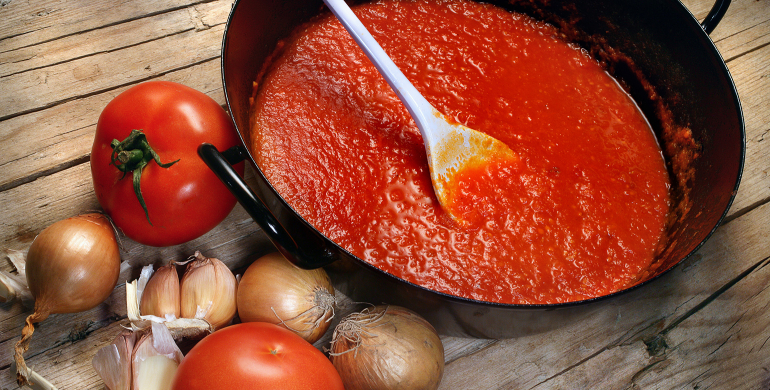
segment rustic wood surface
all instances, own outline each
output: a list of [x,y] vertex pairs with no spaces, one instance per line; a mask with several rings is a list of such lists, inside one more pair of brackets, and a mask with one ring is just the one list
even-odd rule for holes
[[[741,187],[725,222],[695,256],[655,282],[596,309],[588,309],[580,320],[534,335],[504,340],[486,340],[443,336],[447,363],[441,389],[770,389],[770,170],[770,3],[766,0],[734,0],[726,15],[711,36],[726,61],[737,86],[744,111],[747,135],[746,163]],[[116,95],[139,82],[154,79],[176,81],[204,92],[224,105],[219,62],[221,39],[232,0],[136,0],[129,2],[98,0],[0,0],[0,249],[26,249],[37,233],[55,221],[100,208],[93,193],[88,157],[98,116],[106,104]],[[84,313],[52,316],[37,328],[27,356],[28,364],[61,389],[104,389],[90,362],[97,349],[110,342],[126,322],[125,293],[121,282],[103,305]],[[124,238],[122,257],[132,266],[121,274],[121,281],[134,279],[142,265],[185,258],[198,248],[238,269],[270,250],[270,243],[239,205],[216,230],[192,242],[170,248],[149,248]],[[12,351],[30,309],[19,302],[0,305],[0,390],[17,388],[12,373]],[[684,0],[696,19],[704,18],[712,4],[712,0]],[[8,271],[12,265],[0,258],[0,269]],[[328,342],[328,336],[315,345],[320,348]]]

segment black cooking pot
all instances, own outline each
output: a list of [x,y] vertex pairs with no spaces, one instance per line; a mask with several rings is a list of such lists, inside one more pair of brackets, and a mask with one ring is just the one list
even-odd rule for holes
[[[300,267],[313,269],[335,263],[332,272],[336,286],[355,300],[376,303],[386,302],[412,308],[426,317],[443,333],[497,338],[513,336],[554,326],[565,319],[563,313],[579,311],[587,303],[601,301],[644,285],[694,253],[713,232],[727,212],[739,185],[745,152],[744,122],[737,93],[725,63],[708,36],[724,14],[731,1],[718,0],[708,17],[700,25],[682,4],[675,0],[512,0],[490,2],[511,10],[523,12],[559,26],[570,39],[590,50],[625,85],[651,122],[660,142],[664,143],[669,170],[674,183],[675,215],[668,227],[666,245],[650,271],[636,286],[607,296],[579,302],[548,305],[514,305],[476,301],[439,293],[397,278],[370,265],[339,246],[317,231],[288,205],[266,179],[257,165],[254,192],[229,166],[246,158],[255,161],[243,145],[220,154],[212,145],[202,145],[198,152],[230,189],[283,255]],[[233,6],[223,40],[222,71],[226,100],[237,129],[245,142],[249,136],[249,99],[257,73],[279,39],[287,36],[298,25],[324,10],[321,0],[238,0]],[[676,168],[669,162],[679,146],[666,144],[666,132],[673,126],[689,127],[699,147],[692,167],[694,175],[683,181],[676,180]]]

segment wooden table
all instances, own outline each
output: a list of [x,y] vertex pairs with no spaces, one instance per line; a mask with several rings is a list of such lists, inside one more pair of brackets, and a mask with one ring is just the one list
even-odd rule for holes
[[[770,203],[770,3],[766,0],[735,0],[721,23],[711,35],[725,59],[739,90],[746,120],[747,154],[742,184],[726,221],[695,256],[640,292],[627,295],[588,312],[582,320],[537,334],[508,340],[484,340],[443,336],[447,363],[441,389],[770,389]],[[0,249],[26,249],[37,233],[53,222],[100,207],[93,193],[89,165],[89,153],[98,116],[110,99],[138,82],[156,79],[176,81],[204,92],[224,104],[220,73],[220,44],[232,0],[137,0],[130,2],[99,0],[0,0]],[[97,349],[110,342],[126,322],[124,281],[135,278],[142,265],[184,258],[199,249],[239,269],[270,249],[270,243],[239,205],[227,219],[212,232],[192,242],[169,248],[150,248],[124,238],[122,258],[132,266],[121,274],[121,281],[105,304],[85,313],[52,316],[38,327],[26,357],[29,364],[61,389],[104,389],[90,362]],[[0,305],[0,389],[16,389],[11,373],[12,350],[30,309],[18,303]],[[701,20],[711,7],[711,0],[685,0],[686,6]],[[0,270],[11,270],[10,263],[0,258]]]

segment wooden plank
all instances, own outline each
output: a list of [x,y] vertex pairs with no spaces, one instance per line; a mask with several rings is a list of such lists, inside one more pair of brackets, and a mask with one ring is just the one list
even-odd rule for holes
[[[441,389],[486,389],[541,388],[587,388],[579,383],[588,370],[594,374],[584,382],[595,386],[612,377],[615,369],[619,379],[608,382],[606,389],[629,388],[631,384],[626,382],[650,363],[652,357],[645,357],[647,340],[653,339],[669,326],[684,326],[701,315],[701,303],[709,302],[715,292],[758,264],[765,264],[770,253],[770,243],[767,227],[770,223],[770,205],[764,205],[721,227],[699,252],[675,269],[647,286],[602,305],[592,306],[579,318],[556,329],[514,339],[500,341],[480,351],[458,359],[448,365]],[[623,364],[613,365],[608,362],[624,357]],[[760,304],[767,305],[769,296],[763,293]],[[767,338],[767,331],[760,322],[755,331],[760,329]],[[766,366],[770,354],[766,354],[761,362]],[[765,266],[761,277],[766,279],[768,271]],[[652,388],[679,388],[666,385]],[[709,333],[701,333],[702,337],[709,337]],[[677,345],[674,338],[669,345]],[[677,333],[669,330],[671,337]],[[758,291],[748,287],[746,291]],[[485,364],[496,361],[501,364]]]
[[[723,58],[729,63],[740,56],[762,47],[764,47],[770,44],[770,22],[766,19],[754,25],[749,27],[737,34],[727,36],[720,40],[716,41],[716,45],[722,54]],[[760,2],[767,8],[758,10],[766,15],[770,13],[770,9],[767,2]]]
[[770,383],[770,318],[767,314],[770,302],[770,258],[765,258],[755,269],[702,308],[671,328],[666,329],[658,334],[653,348],[647,343],[640,341],[612,346],[533,388],[589,388],[592,384],[601,383],[601,388],[613,389],[664,388],[722,389],[737,388],[766,389]]
[[[0,77],[6,77],[13,74],[63,63],[77,59],[117,50],[187,31],[207,29],[225,23],[230,10],[232,1],[216,1],[216,2],[200,4],[138,19],[129,19],[124,22],[78,33],[31,45],[0,51]],[[101,17],[94,21],[103,22]]]
[[759,204],[766,202],[770,199],[770,140],[770,60],[770,46],[766,46],[730,61],[729,68],[733,75],[743,109],[746,129],[746,155],[743,176],[739,190],[730,212],[731,215],[739,214]]
[[[736,0],[731,2],[728,11],[712,33],[711,37],[722,55],[728,62],[740,55],[767,45],[770,41],[770,21],[768,17],[770,13],[770,5],[767,1],[747,0]],[[689,0],[682,1],[698,20],[703,20],[706,16],[714,3],[713,1]]]
[[[667,347],[660,356],[655,356],[653,360],[656,364],[645,370],[634,381],[642,388],[712,388],[719,389],[742,388],[765,389],[770,388],[770,317],[767,312],[770,307],[770,269],[767,258],[759,267],[707,306],[668,332],[664,336]],[[770,239],[765,230],[765,240]]]
[[7,222],[0,225],[0,248],[7,249],[24,249],[41,230],[54,222],[80,213],[86,210],[98,210],[99,206],[93,191],[93,187],[90,177],[90,166],[86,163],[61,172],[55,175],[44,177],[25,186],[18,187],[13,190],[0,192],[0,215],[4,215]]
[[0,41],[4,51],[30,46],[72,35],[151,15],[175,10],[204,2],[199,0],[169,0],[147,1],[138,4],[134,2],[118,2],[107,0],[58,0],[42,2],[34,1],[9,0],[3,2],[0,8]]
[[183,32],[117,51],[101,53],[95,55],[48,67],[15,74],[0,79],[0,90],[5,91],[0,97],[0,120],[22,114],[39,110],[74,99],[157,77],[166,73],[209,61],[220,56],[220,43],[224,28],[222,24],[209,29]]
[[[96,122],[101,111],[112,98],[128,87],[113,90],[109,84],[105,93],[88,96],[60,103],[53,103],[51,108],[6,120],[0,128],[0,142],[7,145],[16,145],[0,157],[0,190],[12,187],[41,175],[54,172],[84,161],[89,154]],[[131,46],[143,41],[135,39],[127,40],[122,37],[134,37],[137,29],[144,25],[164,36],[177,31],[168,27],[158,30],[157,25],[166,25],[167,19],[171,18],[181,25],[187,20],[187,26],[178,30],[192,31],[195,26],[210,26],[224,23],[230,3],[220,1],[158,16],[148,21],[144,19],[123,25],[111,27],[93,32],[95,41],[110,41],[109,45]],[[216,56],[202,64],[164,75],[158,79],[180,82],[208,94],[220,103],[224,104],[218,58]],[[142,56],[141,51],[127,52],[119,50],[120,55]],[[74,36],[63,40],[71,39],[80,43],[89,37]],[[138,68],[133,71],[138,76],[144,77],[145,70]],[[122,43],[112,43],[110,37],[118,35]],[[182,58],[195,57],[187,48]],[[10,99],[20,91],[10,91],[6,96]],[[103,30],[108,30],[107,38],[102,38]],[[60,40],[43,44],[60,44]],[[51,99],[57,99],[55,92]],[[197,14],[192,18],[191,13]]]

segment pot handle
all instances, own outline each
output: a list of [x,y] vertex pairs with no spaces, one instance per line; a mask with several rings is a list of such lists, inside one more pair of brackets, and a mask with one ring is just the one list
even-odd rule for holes
[[708,14],[701,23],[701,26],[706,33],[709,34],[714,30],[725,14],[732,0],[717,0]]
[[[237,146],[220,153],[213,144],[203,143],[198,147],[198,154],[208,166],[234,195],[238,201],[261,228],[282,255],[297,266],[304,269],[314,269],[327,265],[339,258],[338,251],[334,249],[328,240],[301,218],[296,217],[296,221],[290,221],[290,228],[285,227],[267,206],[266,202],[255,194],[238,174],[231,165],[248,158],[242,146]],[[291,210],[286,211],[293,214]]]

